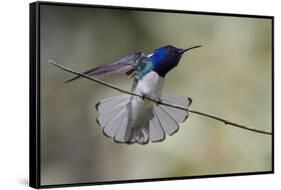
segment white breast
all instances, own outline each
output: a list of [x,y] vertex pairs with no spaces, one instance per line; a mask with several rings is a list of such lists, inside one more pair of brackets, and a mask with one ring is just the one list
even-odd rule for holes
[[135,92],[147,95],[147,96],[151,96],[157,98],[159,98],[161,95],[164,82],[164,78],[158,75],[156,72],[152,71],[151,71],[142,78],[138,83],[136,87]]
[[[143,127],[148,125],[148,121],[153,117],[153,102],[147,100],[143,100],[142,98],[134,96],[131,100],[131,115],[130,115],[132,123],[132,126],[137,127]],[[161,95],[164,82],[164,78],[159,76],[158,74],[153,71],[151,71],[142,78],[138,83],[136,87],[134,92],[141,94],[142,94],[156,98],[160,98]]]

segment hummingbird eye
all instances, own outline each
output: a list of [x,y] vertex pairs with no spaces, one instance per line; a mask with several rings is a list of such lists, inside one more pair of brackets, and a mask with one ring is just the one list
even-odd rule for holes
[[169,53],[171,56],[174,56],[178,53],[176,51],[170,50]]

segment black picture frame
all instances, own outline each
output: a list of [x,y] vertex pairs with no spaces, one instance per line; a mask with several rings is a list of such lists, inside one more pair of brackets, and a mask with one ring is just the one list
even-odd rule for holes
[[[29,133],[29,185],[34,188],[49,188],[62,187],[81,186],[90,185],[111,184],[124,183],[147,182],[156,181],[177,180],[199,178],[221,177],[249,175],[268,174],[274,174],[274,16],[239,14],[226,13],[206,12],[179,10],[172,10],[149,8],[123,7],[117,6],[108,6],[98,5],[82,4],[47,2],[38,2],[30,3],[29,36],[30,34],[30,61],[29,65],[30,69],[30,93],[29,100],[30,104],[29,122],[30,120]],[[185,13],[199,15],[205,15],[228,16],[234,17],[257,18],[270,19],[272,28],[272,72],[271,70],[272,78],[272,167],[271,171],[250,172],[242,173],[220,174],[193,176],[172,177],[166,178],[140,179],[133,180],[111,181],[80,183],[60,184],[42,185],[40,181],[41,167],[40,144],[40,99],[41,95],[40,88],[40,6],[43,5],[67,6],[76,7],[87,7],[124,10],[145,11],[154,12],[177,13]]]

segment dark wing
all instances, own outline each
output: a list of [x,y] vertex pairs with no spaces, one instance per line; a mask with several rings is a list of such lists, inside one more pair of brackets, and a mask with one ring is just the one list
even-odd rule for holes
[[[125,73],[130,76],[134,75],[136,68],[135,70],[138,61],[141,60],[139,59],[145,55],[142,53],[134,53],[129,55],[128,55],[116,60],[109,63],[106,63],[91,69],[84,72],[82,73],[90,76],[107,74],[118,73]],[[65,82],[67,83],[75,80],[81,78],[80,76],[76,76],[66,81]]]

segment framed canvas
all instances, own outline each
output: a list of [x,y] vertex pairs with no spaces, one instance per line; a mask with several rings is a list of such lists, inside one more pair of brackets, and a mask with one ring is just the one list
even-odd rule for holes
[[268,174],[274,172],[273,78],[274,54],[274,18],[270,16],[171,10],[47,2],[35,2],[30,4],[30,187],[39,188],[169,180],[238,175]]

